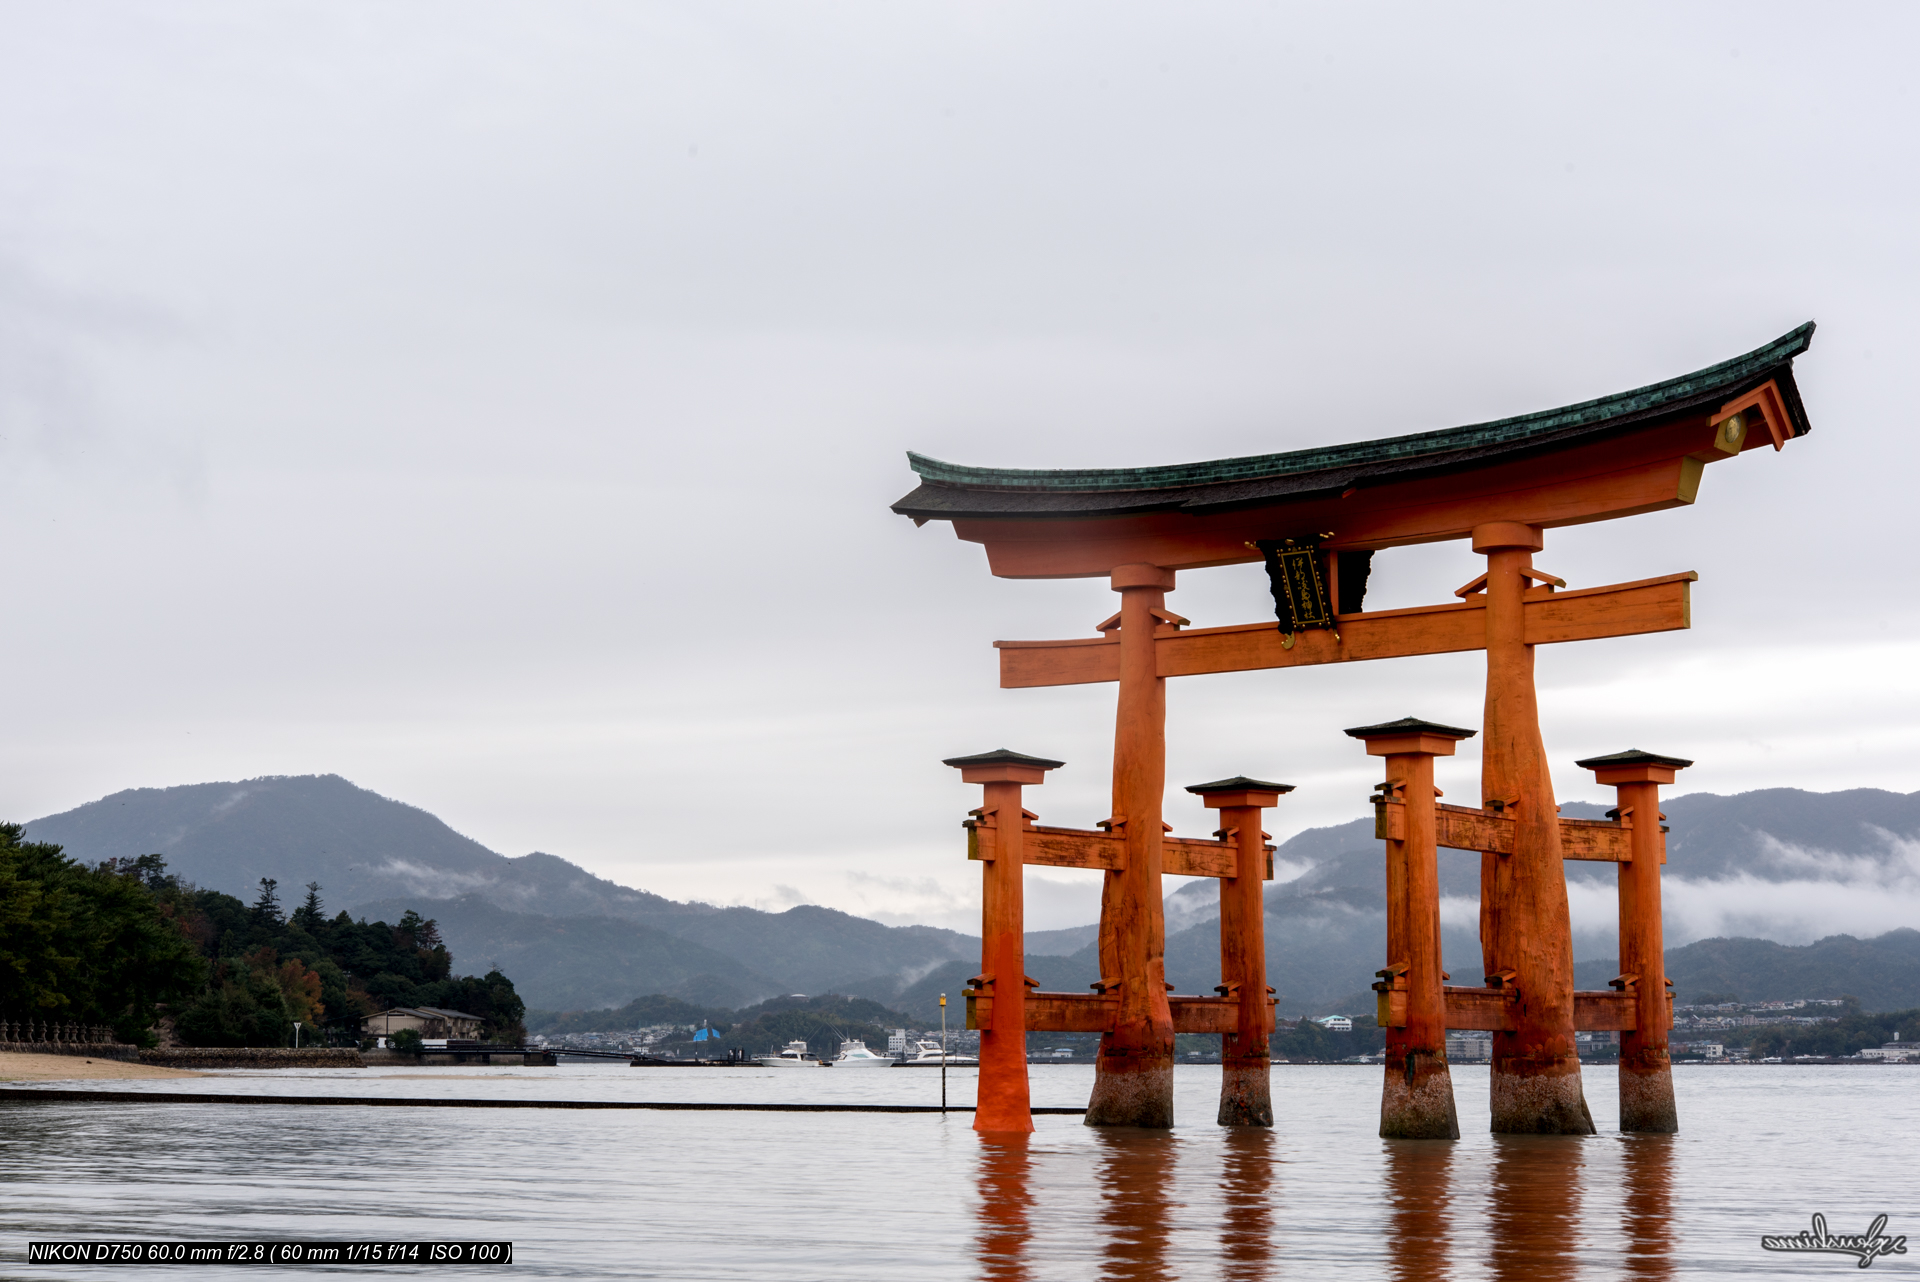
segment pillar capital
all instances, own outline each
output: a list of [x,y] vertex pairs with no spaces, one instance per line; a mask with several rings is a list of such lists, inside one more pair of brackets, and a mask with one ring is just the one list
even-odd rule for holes
[[942,760],[944,764],[961,770],[963,782],[969,784],[1006,783],[1039,785],[1044,783],[1046,773],[1066,764],[1060,761],[1030,756],[1002,748],[991,752]]
[[1252,779],[1244,776],[1236,777],[1187,787],[1186,791],[1201,797],[1206,807],[1217,809],[1240,807],[1270,808],[1276,805],[1280,796],[1295,790],[1293,785]]
[[1497,521],[1475,526],[1472,532],[1472,547],[1474,552],[1479,553],[1513,549],[1538,552],[1545,546],[1542,529],[1519,522]]
[[1134,563],[1114,567],[1110,573],[1110,586],[1115,592],[1138,588],[1154,588],[1169,591],[1175,588],[1175,571],[1158,566],[1142,563]]
[[1347,729],[1344,734],[1365,741],[1369,755],[1383,756],[1408,754],[1434,756],[1453,755],[1458,741],[1476,736],[1475,730],[1442,725],[1407,716],[1397,721]]
[[1602,785],[1618,785],[1632,783],[1672,784],[1678,770],[1692,766],[1691,760],[1651,753],[1636,748],[1622,752],[1579,760],[1576,764],[1595,773],[1596,782]]

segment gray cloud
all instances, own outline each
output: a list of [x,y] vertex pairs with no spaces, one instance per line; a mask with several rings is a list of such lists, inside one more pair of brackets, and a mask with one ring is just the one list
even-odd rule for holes
[[[1571,760],[1633,744],[1697,757],[1694,788],[1914,786],[1920,703],[1902,525],[1920,445],[1905,427],[1914,320],[1916,147],[1905,57],[1920,17],[1888,5],[1811,17],[1785,4],[1468,18],[1426,10],[963,8],[335,6],[320,14],[210,3],[97,18],[70,6],[17,6],[0,15],[0,388],[10,437],[8,595],[48,626],[9,630],[0,659],[12,677],[0,815],[44,815],[127,786],[330,771],[432,810],[497,850],[550,849],[617,880],[681,897],[831,903],[879,916],[955,912],[979,892],[954,824],[977,800],[937,760],[1001,743],[1069,761],[1029,803],[1050,822],[1087,824],[1107,814],[1110,690],[998,691],[990,640],[1082,634],[1112,609],[1102,584],[993,581],[976,548],[888,515],[910,447],[963,462],[1033,466],[1164,462],[1273,450],[1485,419],[1620,390],[1741,352],[1813,315],[1823,328],[1801,374],[1815,435],[1711,470],[1696,508],[1553,533],[1541,563],[1579,585],[1698,569],[1692,633],[1570,647],[1540,656],[1543,717],[1566,795],[1597,798]],[[1277,836],[1358,814],[1374,771],[1338,728],[1403,712],[1478,724],[1478,663],[1462,655],[1352,671],[1247,674],[1174,685],[1168,816],[1182,834],[1213,826],[1178,784],[1244,772],[1298,783],[1269,825]],[[1383,555],[1380,604],[1440,600],[1475,571],[1461,546]],[[1203,624],[1263,617],[1259,572],[1239,567],[1183,575],[1173,606]],[[1089,891],[1067,877],[1033,891],[1076,921]],[[1442,787],[1472,791],[1473,749],[1443,768]]]

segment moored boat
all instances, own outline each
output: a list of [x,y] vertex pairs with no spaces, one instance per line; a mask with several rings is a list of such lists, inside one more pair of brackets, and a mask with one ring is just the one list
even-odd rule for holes
[[938,1042],[922,1040],[914,1043],[910,1049],[914,1052],[909,1058],[895,1062],[893,1067],[978,1067],[978,1058],[962,1054],[943,1052]]
[[795,1040],[790,1042],[780,1051],[757,1057],[756,1061],[759,1065],[769,1067],[815,1067],[822,1066],[823,1062],[809,1050],[807,1042],[803,1040]]
[[891,1067],[895,1061],[889,1057],[875,1053],[866,1046],[863,1040],[851,1039],[841,1041],[838,1056],[831,1062],[835,1068]]

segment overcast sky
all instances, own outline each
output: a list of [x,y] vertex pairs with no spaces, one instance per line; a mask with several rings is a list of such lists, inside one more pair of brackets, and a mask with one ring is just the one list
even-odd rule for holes
[[[938,759],[1005,745],[1070,763],[1028,801],[1049,822],[1084,826],[1106,815],[1113,687],[998,691],[992,639],[1084,636],[1117,600],[1103,583],[993,580],[980,549],[886,511],[913,483],[903,451],[999,467],[1184,462],[1440,428],[1602,396],[1740,354],[1812,317],[1821,330],[1797,368],[1814,435],[1711,467],[1694,508],[1550,534],[1539,564],[1581,586],[1697,569],[1692,631],[1542,651],[1542,716],[1562,798],[1602,799],[1574,758],[1634,746],[1697,758],[1682,790],[1920,788],[1920,653],[1913,553],[1920,160],[1912,62],[1920,11],[1905,5],[1348,6],[1053,4],[246,4],[0,4],[0,464],[6,472],[0,815],[26,821],[124,788],[327,771],[426,809],[503,854],[543,850],[668,896],[777,907],[808,900],[894,920],[968,925],[978,896],[957,823],[978,800]],[[1178,785],[1240,772],[1299,784],[1268,824],[1276,836],[1361,815],[1377,770],[1339,728],[1407,714],[1478,726],[1483,661],[1473,655],[1180,680],[1170,689],[1170,823],[1189,835],[1214,826]],[[1440,601],[1478,571],[1464,543],[1383,553],[1369,607]],[[1257,566],[1185,573],[1168,605],[1205,626],[1270,616]],[[1029,875],[1032,926],[1091,920],[1092,875]],[[1439,770],[1454,797],[1476,795],[1472,748]]]

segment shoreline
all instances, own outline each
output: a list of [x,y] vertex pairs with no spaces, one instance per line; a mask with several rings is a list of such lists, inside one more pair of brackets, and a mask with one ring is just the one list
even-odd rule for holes
[[192,1071],[141,1064],[137,1062],[49,1053],[0,1051],[0,1081],[120,1080],[161,1079],[203,1077],[207,1074]]

